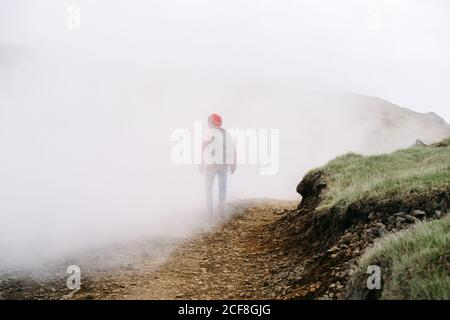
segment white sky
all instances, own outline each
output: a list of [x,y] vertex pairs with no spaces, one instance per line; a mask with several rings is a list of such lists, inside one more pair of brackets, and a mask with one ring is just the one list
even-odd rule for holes
[[[0,44],[16,43],[32,45],[50,53],[65,51],[74,56],[109,57],[136,60],[163,68],[177,69],[199,74],[213,74],[215,78],[250,77],[272,82],[323,90],[355,92],[380,97],[420,112],[433,111],[450,121],[450,91],[448,85],[450,78],[450,2],[443,0],[343,0],[339,1],[315,0],[191,0],[126,1],[122,0],[76,1],[46,0],[2,0],[0,4]],[[66,28],[66,9],[69,4],[78,4],[81,9],[81,30],[71,31]]]

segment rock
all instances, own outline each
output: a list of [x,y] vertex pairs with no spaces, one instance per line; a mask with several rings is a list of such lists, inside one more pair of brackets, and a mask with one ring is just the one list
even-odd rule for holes
[[406,214],[404,212],[400,212],[393,215],[394,216],[398,217],[402,217]]
[[405,219],[413,223],[416,223],[421,221],[417,218],[408,214],[405,214]]
[[386,227],[383,223],[379,222],[374,224],[374,227],[378,229],[375,230],[375,234],[377,234],[381,237],[385,235],[386,233]]
[[448,210],[448,203],[446,199],[442,199],[441,203],[440,201],[440,206],[442,214],[443,215],[447,214]]
[[301,291],[299,294],[300,297],[306,297],[308,295],[308,291]]
[[425,217],[426,216],[426,212],[421,210],[413,210],[412,213],[413,216],[421,219]]
[[438,210],[437,211],[436,209],[435,214],[437,218],[441,218],[442,216],[442,211]]
[[383,223],[379,222],[375,223],[375,226],[379,228],[385,228],[386,227]]
[[370,220],[374,220],[375,218],[375,214],[376,213],[373,212],[369,213],[368,217]]
[[334,246],[328,250],[326,251],[329,253],[335,253],[341,251],[341,249],[339,247],[335,246]]
[[424,142],[419,139],[417,139],[413,146],[414,147],[425,147],[427,146]]
[[334,259],[341,255],[342,251],[338,251],[340,252],[335,253],[330,256],[333,260]]
[[349,232],[347,232],[341,237],[341,241],[344,242],[351,242],[351,240],[352,240],[356,237],[353,233]]

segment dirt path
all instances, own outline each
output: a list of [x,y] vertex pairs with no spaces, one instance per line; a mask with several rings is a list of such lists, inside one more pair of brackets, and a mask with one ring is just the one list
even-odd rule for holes
[[267,244],[273,243],[264,227],[276,220],[278,216],[286,210],[295,207],[297,203],[285,201],[268,200],[263,202],[256,202],[250,206],[238,210],[233,217],[211,230],[198,234],[172,251],[168,258],[162,264],[146,263],[131,266],[117,270],[113,276],[108,272],[90,278],[86,287],[76,294],[75,299],[235,299],[252,299],[275,298],[268,290],[263,289],[268,286],[265,280],[270,274],[273,263],[279,260],[281,253]]

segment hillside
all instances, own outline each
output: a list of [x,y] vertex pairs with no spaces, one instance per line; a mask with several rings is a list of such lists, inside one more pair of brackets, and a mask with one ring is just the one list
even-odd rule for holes
[[[387,266],[385,276],[392,272],[390,268],[392,256],[380,255],[380,249],[364,258],[352,284],[345,289],[350,277],[350,273],[361,255],[378,239],[395,232],[406,229],[419,222],[443,217],[447,213],[450,200],[450,139],[428,146],[417,146],[397,151],[391,154],[364,157],[356,154],[348,154],[331,161],[326,166],[310,171],[298,186],[298,192],[304,197],[297,209],[288,213],[271,227],[275,236],[285,243],[286,249],[303,262],[294,268],[304,270],[301,274],[304,281],[298,284],[293,297],[322,298],[374,298],[374,292],[355,293],[356,288],[364,287],[366,278],[362,277],[362,271],[369,261],[380,261],[381,265]],[[440,263],[435,254],[430,256],[431,261],[424,261],[414,267],[436,264],[439,272],[445,267],[448,276],[448,263],[444,258]],[[422,245],[426,249],[435,243],[423,241],[425,232],[419,228],[415,251],[420,252]],[[450,243],[447,238],[439,243],[438,252],[448,252]],[[391,249],[391,253],[408,255],[408,250],[398,250]],[[427,298],[427,296],[404,293],[403,297]],[[440,229],[446,230],[448,223],[446,221]],[[402,279],[402,275],[396,275],[394,279]],[[387,245],[394,247],[391,240]],[[418,270],[420,276],[425,270]],[[365,282],[355,284],[359,279]],[[430,228],[439,230],[439,226]],[[376,292],[376,298],[382,293]],[[385,297],[391,296],[386,292]]]

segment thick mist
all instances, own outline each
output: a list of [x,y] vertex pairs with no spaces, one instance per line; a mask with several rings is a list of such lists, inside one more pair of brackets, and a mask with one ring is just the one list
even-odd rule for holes
[[[387,89],[371,90],[377,82],[366,83],[366,90],[361,88],[360,77],[364,76],[359,67],[374,57],[363,55],[353,68],[341,69],[350,66],[347,52],[329,50],[333,43],[332,25],[338,17],[308,1],[303,2],[321,19],[316,24],[291,1],[278,5],[269,1],[230,2],[140,1],[74,1],[82,9],[80,30],[68,30],[65,24],[67,1],[7,1],[1,5],[2,28],[0,35],[0,269],[36,266],[53,257],[68,257],[78,251],[126,241],[184,236],[206,224],[203,177],[195,165],[176,165],[171,161],[172,133],[177,129],[193,130],[194,121],[205,121],[209,113],[216,112],[223,116],[225,128],[258,129],[280,129],[279,171],[276,175],[262,176],[258,165],[241,165],[230,179],[228,200],[265,197],[289,199],[299,199],[294,189],[305,172],[344,152],[379,153],[410,145],[418,138],[431,142],[449,134],[445,129],[433,131],[415,118],[421,115],[404,111],[383,100],[350,94],[328,93],[324,91],[352,91],[403,100],[408,85],[398,85],[398,97]],[[349,1],[338,10],[340,18],[353,15],[346,10],[352,7],[361,14],[354,19],[362,21],[354,40],[364,42],[366,6]],[[385,129],[384,117],[390,110],[402,120],[393,124],[401,129]],[[416,99],[418,110],[444,110],[421,104],[424,100],[422,95]],[[381,60],[397,61],[380,49]],[[436,0],[434,9],[447,6]],[[391,76],[379,74],[380,81]]]

